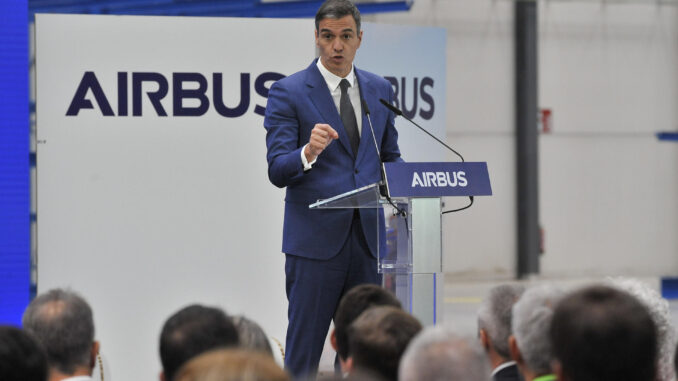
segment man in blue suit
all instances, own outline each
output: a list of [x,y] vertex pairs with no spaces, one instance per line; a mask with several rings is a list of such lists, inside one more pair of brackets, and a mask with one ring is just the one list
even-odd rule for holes
[[278,187],[286,187],[282,250],[286,255],[286,289],[289,303],[285,366],[296,377],[311,375],[316,371],[330,323],[342,295],[355,285],[366,283],[381,284],[381,278],[377,273],[376,257],[378,250],[377,230],[383,235],[383,214],[373,209],[357,209],[309,210],[308,205],[320,199],[324,199],[380,181],[380,165],[362,102],[367,103],[382,161],[400,161],[393,114],[377,102],[380,97],[391,101],[394,95],[390,84],[380,76],[353,67],[353,60],[362,40],[359,11],[350,0],[328,0],[317,10],[315,38],[320,55],[308,68],[278,81],[270,89],[265,117],[268,170],[269,180]]

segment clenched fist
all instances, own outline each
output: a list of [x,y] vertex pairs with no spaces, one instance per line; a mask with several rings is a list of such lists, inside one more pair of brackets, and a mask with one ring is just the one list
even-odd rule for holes
[[315,125],[311,133],[308,144],[305,149],[304,154],[309,163],[315,160],[322,152],[333,140],[338,139],[338,134],[329,124],[319,124],[321,123]]

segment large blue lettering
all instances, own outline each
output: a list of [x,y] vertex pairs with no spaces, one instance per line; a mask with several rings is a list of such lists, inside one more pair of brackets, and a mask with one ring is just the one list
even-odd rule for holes
[[[265,98],[268,98],[270,87],[266,87],[266,82],[274,82],[281,79],[285,77],[285,76],[279,73],[271,72],[266,72],[259,75],[255,81],[255,90],[257,94]],[[262,116],[266,115],[265,114],[265,107],[260,106],[256,104],[254,112]]]
[[[195,72],[178,72],[172,74],[172,116],[201,116],[207,113],[212,102],[217,113],[225,117],[233,118],[243,116],[249,108],[251,101],[251,73],[240,73],[239,99],[238,104],[234,107],[227,106],[224,101],[223,73],[213,73],[212,77],[213,85],[213,101],[209,102],[208,81],[203,74]],[[142,108],[144,95],[148,97],[151,105],[158,116],[164,116],[168,115],[161,101],[166,97],[169,91],[169,82],[165,76],[156,72],[133,72],[131,76],[132,108],[132,116],[142,116],[143,112]],[[87,98],[88,92],[91,91],[102,114],[106,116],[116,116],[94,72],[89,71],[84,74],[67,110],[66,116],[77,116],[81,109],[95,109],[93,102]],[[117,72],[117,108],[118,116],[129,116],[129,111],[129,72]],[[274,72],[264,72],[257,77],[254,82],[254,90],[261,97],[268,98],[271,83],[286,77],[282,74]],[[254,113],[264,116],[265,112],[265,106],[255,104]],[[186,101],[192,101],[189,106]]]
[[163,98],[167,95],[168,89],[168,83],[166,78],[159,73],[151,72],[142,72],[140,73],[133,73],[132,77],[133,97],[133,116],[142,116],[142,84],[145,82],[154,82],[158,84],[158,90],[154,91],[147,91],[148,97],[158,116],[168,116],[160,101]]
[[433,97],[426,90],[426,86],[433,88],[434,84],[434,80],[429,77],[424,77],[421,81],[420,93],[423,103],[427,103],[429,106],[429,110],[420,109],[419,114],[420,117],[425,120],[429,120],[433,117],[435,110],[435,105]]
[[[205,114],[209,108],[210,103],[206,95],[207,87],[207,81],[204,76],[199,73],[173,73],[173,116],[200,116]],[[199,105],[195,107],[187,107],[183,105],[183,99],[198,99]],[[193,82],[198,84],[198,89],[184,89],[183,82]]]
[[127,94],[128,90],[127,77],[128,79],[127,72],[118,72],[118,116],[128,116],[128,99]]
[[83,76],[74,96],[66,113],[67,116],[77,116],[81,109],[93,109],[94,107],[91,101],[85,98],[89,89],[91,90],[98,105],[101,111],[104,116],[114,116],[113,111],[94,72],[88,71]]
[[244,115],[248,108],[250,101],[250,94],[249,89],[250,77],[250,73],[241,73],[240,78],[240,103],[234,108],[230,108],[224,105],[223,100],[223,82],[221,73],[213,73],[214,93],[214,105],[217,112],[221,115],[227,117],[238,117]]
[[[429,77],[423,77],[421,80],[417,77],[412,78],[412,86],[408,86],[408,78],[402,76],[400,79],[390,76],[383,77],[389,81],[393,88],[395,96],[394,101],[394,106],[402,110],[404,115],[411,119],[418,115],[423,119],[428,120],[434,117],[435,109],[435,104],[434,99],[428,90],[434,86],[434,80]],[[425,105],[429,106],[425,109]],[[411,95],[408,91],[411,91]]]

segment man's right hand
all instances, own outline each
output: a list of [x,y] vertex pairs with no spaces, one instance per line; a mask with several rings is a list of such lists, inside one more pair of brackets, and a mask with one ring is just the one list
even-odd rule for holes
[[338,139],[338,134],[329,124],[319,124],[321,123],[315,125],[311,132],[309,141],[304,151],[304,155],[309,163],[315,160],[334,139]]

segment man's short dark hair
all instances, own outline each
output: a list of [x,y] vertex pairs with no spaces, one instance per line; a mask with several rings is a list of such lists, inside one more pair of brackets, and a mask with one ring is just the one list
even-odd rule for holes
[[47,359],[45,353],[37,340],[28,333],[14,327],[4,326],[0,326],[0,380],[5,381],[46,381],[48,376]]
[[170,317],[165,323],[162,329],[160,339],[160,356],[166,381],[171,381],[180,367],[190,359],[202,353],[212,349],[229,347],[239,345],[238,333],[232,321],[222,309],[194,304],[181,309]]
[[315,20],[316,31],[319,32],[319,25],[321,21],[327,18],[338,19],[342,18],[350,14],[354,19],[357,28],[356,33],[360,33],[361,23],[361,18],[359,10],[351,0],[326,0],[320,7],[316,13]]
[[383,288],[377,285],[371,284],[364,284],[355,287],[348,291],[342,298],[335,314],[334,320],[335,330],[335,335],[337,347],[337,352],[341,358],[345,360],[348,357],[349,347],[347,331],[351,323],[366,310],[371,307],[378,306],[391,306],[401,308],[401,304],[394,294]]
[[362,313],[349,327],[348,335],[350,348],[349,357],[353,359],[353,366],[357,369],[363,369],[375,372],[386,380],[397,380],[400,359],[411,340],[422,330],[422,326],[416,318],[403,310],[392,306],[382,306],[371,308]]
[[619,381],[651,381],[655,379],[656,365],[656,328],[651,316],[642,304],[632,296],[624,292],[605,286],[597,285],[584,288],[565,297],[555,309],[550,332],[555,358],[560,362],[563,375],[570,381],[612,380]]
[[78,367],[89,367],[95,334],[92,310],[88,304],[83,298],[73,291],[60,289],[53,289],[36,297],[29,305],[23,315],[23,328],[34,335],[46,351],[49,366],[67,375],[73,374]]

